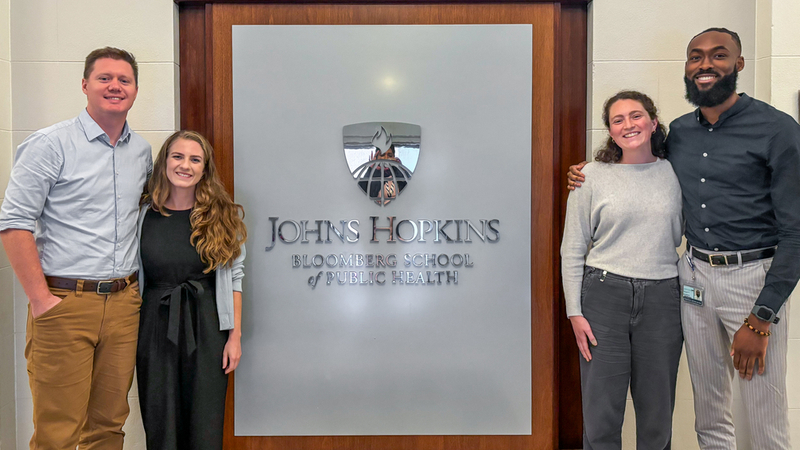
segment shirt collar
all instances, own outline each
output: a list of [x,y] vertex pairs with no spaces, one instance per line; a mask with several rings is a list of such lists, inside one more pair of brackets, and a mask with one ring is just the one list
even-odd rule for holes
[[[733,104],[730,108],[721,114],[718,120],[713,126],[715,128],[720,126],[726,119],[739,113],[748,107],[752,102],[752,98],[745,93],[739,93],[739,100]],[[705,127],[711,126],[701,114],[700,108],[697,108],[694,113],[697,121]]]
[[[108,136],[89,114],[85,108],[79,115],[79,121],[80,121],[88,141],[92,141],[104,135],[107,141],[108,140]],[[127,122],[126,120],[121,134],[119,140],[127,143],[129,141],[131,133]]]

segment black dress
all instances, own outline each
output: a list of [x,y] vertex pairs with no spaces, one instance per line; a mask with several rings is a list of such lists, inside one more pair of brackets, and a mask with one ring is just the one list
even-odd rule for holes
[[191,230],[190,219],[191,210],[170,212],[170,217],[148,209],[143,223],[141,235],[141,260],[145,279],[141,312],[137,356],[137,377],[142,417],[148,450],[222,450],[223,424],[227,378],[222,368],[222,354],[229,332],[219,330],[219,321],[215,299],[215,271],[203,275],[204,265],[190,241]]

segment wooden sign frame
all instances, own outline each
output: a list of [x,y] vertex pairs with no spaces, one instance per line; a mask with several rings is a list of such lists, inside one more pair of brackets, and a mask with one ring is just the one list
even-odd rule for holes
[[233,376],[228,391],[224,446],[226,450],[341,449],[477,450],[482,449],[568,449],[581,447],[581,411],[578,355],[569,321],[565,318],[558,257],[566,201],[565,174],[569,165],[584,159],[586,142],[587,30],[587,0],[515,2],[428,2],[342,1],[281,3],[272,1],[228,0],[173,0],[179,5],[180,51],[181,128],[196,130],[208,137],[215,149],[217,166],[229,193],[234,190],[231,26],[251,24],[504,24],[532,24],[533,30],[531,213],[531,250],[532,434],[519,436],[341,436],[243,437],[233,435]]

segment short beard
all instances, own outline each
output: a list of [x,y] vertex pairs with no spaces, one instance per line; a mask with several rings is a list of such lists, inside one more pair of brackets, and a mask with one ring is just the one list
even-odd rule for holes
[[693,80],[685,76],[684,80],[686,88],[685,98],[692,104],[697,107],[713,107],[722,104],[736,92],[738,73],[735,69],[731,74],[721,77],[712,87],[705,91],[701,91]]

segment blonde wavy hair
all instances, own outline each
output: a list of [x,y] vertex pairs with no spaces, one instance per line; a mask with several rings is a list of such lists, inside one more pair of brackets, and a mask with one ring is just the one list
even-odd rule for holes
[[193,131],[184,130],[173,133],[163,144],[154,162],[153,172],[141,197],[140,205],[147,205],[164,216],[170,216],[164,205],[169,196],[171,184],[168,179],[166,171],[168,154],[171,147],[177,140],[182,139],[198,142],[203,151],[205,165],[203,175],[195,188],[195,203],[190,218],[192,230],[190,241],[197,251],[201,259],[207,266],[203,273],[208,273],[218,266],[229,264],[241,255],[241,245],[246,241],[247,235],[246,227],[243,221],[244,211],[241,205],[234,203],[222,184],[215,166],[212,146],[202,135]]

